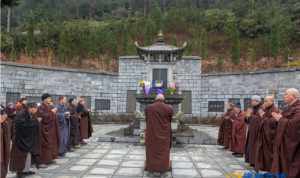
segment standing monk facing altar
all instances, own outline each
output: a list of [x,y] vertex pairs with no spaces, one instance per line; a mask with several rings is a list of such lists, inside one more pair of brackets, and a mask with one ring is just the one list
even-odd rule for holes
[[256,170],[267,171],[269,172],[271,169],[273,157],[273,147],[275,139],[277,126],[277,122],[272,116],[272,112],[274,112],[278,113],[279,111],[275,105],[274,104],[274,96],[266,96],[264,100],[264,104],[262,105],[263,111],[262,109],[259,113],[262,119],[262,120],[259,126],[259,130],[258,134],[256,151],[255,168]]
[[235,113],[234,108],[234,104],[230,102],[228,102],[227,105],[228,109],[226,113],[222,116],[222,122],[220,126],[218,140],[218,144],[223,145],[225,149],[227,149],[231,147],[232,128],[232,123],[231,118],[233,118]]
[[294,88],[289,88],[291,89],[287,89],[284,95],[284,101],[287,105],[287,108],[281,113],[272,112],[272,116],[278,121],[277,132],[275,142],[273,157],[272,172],[275,173],[283,173],[287,174],[287,178],[300,178],[300,94],[298,90]]
[[233,153],[233,155],[240,156],[241,156],[244,154],[246,139],[246,135],[247,127],[245,121],[245,114],[242,110],[241,112],[240,106],[235,106],[234,109],[234,116],[235,117],[231,118],[232,122],[232,131],[231,146],[231,150]]
[[156,98],[154,103],[147,106],[145,110],[146,122],[146,129],[145,133],[146,133],[145,139],[146,151],[146,161],[145,170],[152,172],[156,172],[163,173],[171,169],[170,155],[171,143],[171,123],[173,112],[172,107],[164,103],[164,96],[161,94],[157,94]]

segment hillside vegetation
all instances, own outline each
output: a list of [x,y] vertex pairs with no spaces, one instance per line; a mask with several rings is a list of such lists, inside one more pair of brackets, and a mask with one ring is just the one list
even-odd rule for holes
[[185,55],[197,55],[203,58],[203,72],[223,72],[253,70],[269,68],[290,67],[300,67],[300,2],[296,0],[174,0],[50,0],[43,0],[37,3],[33,0],[1,0],[1,60],[7,60],[16,62],[97,70],[117,71],[117,58],[121,55],[136,55],[134,40],[143,45],[151,45],[160,29],[164,32],[167,43],[180,46],[187,40],[188,45],[185,51]]

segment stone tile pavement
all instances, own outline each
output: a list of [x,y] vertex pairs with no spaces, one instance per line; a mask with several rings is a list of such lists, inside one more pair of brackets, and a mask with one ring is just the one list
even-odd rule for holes
[[[129,144],[123,144],[104,142],[97,142],[97,136],[103,136],[106,132],[123,127],[125,125],[98,125],[94,127],[95,131],[94,136],[90,139],[88,144],[83,146],[75,151],[66,154],[66,157],[56,160],[56,163],[45,169],[39,169],[36,175],[26,177],[31,178],[90,178],[150,178],[155,176],[143,170],[145,157],[145,153],[144,146],[140,146]],[[171,152],[172,166],[172,171],[165,174],[164,177],[183,178],[218,178],[225,177],[226,174],[236,172],[242,172],[247,171],[248,166],[244,163],[242,158],[236,158],[229,152],[216,145],[184,145],[186,146],[172,148]],[[9,173],[8,177],[15,177],[15,174]]]

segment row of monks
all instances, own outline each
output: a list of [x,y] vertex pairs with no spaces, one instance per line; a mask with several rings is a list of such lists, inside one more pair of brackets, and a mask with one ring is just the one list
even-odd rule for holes
[[41,96],[42,104],[32,103],[28,103],[26,98],[22,98],[15,104],[11,103],[6,106],[7,107],[1,106],[1,116],[0,120],[1,126],[0,144],[1,148],[1,173],[0,178],[5,178],[7,174],[8,170],[15,172],[18,178],[36,173],[30,168],[34,165],[38,168],[46,168],[50,165],[55,163],[55,158],[64,157],[66,152],[71,151],[80,147],[80,145],[86,144],[86,140],[91,136],[93,130],[91,125],[90,112],[85,103],[84,97],[74,98],[67,100],[65,96],[60,96],[57,103],[55,105],[50,95],[46,93]]
[[285,106],[281,111],[274,105],[274,96],[266,96],[263,101],[260,96],[255,95],[251,99],[251,107],[243,111],[237,106],[231,103],[228,104],[228,110],[222,117],[218,138],[218,144],[223,145],[225,149],[232,151],[234,156],[245,156],[245,161],[251,165],[257,172],[266,172],[275,175],[284,175],[289,178],[300,178],[300,100],[300,95],[298,90],[294,88],[290,88],[285,91],[284,98]]

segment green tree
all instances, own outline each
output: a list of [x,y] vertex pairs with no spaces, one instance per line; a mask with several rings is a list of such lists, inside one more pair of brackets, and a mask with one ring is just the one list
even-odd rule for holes
[[199,44],[200,54],[202,58],[202,59],[206,59],[208,56],[208,34],[206,29],[202,28],[200,31],[199,36]]
[[148,17],[145,21],[144,32],[144,39],[145,37],[144,41],[145,45],[149,45],[153,42],[153,38],[154,36],[158,31],[154,22],[151,18]]
[[19,0],[1,0],[1,8],[3,7],[7,7],[7,26],[6,31],[9,32],[10,32],[11,20],[12,8],[18,5],[19,5],[20,1],[19,3]]
[[236,18],[234,17],[230,18],[229,18],[226,23],[226,32],[229,37],[230,37],[231,43],[231,59],[233,64],[239,64],[240,62],[240,37],[239,30],[237,25]]

